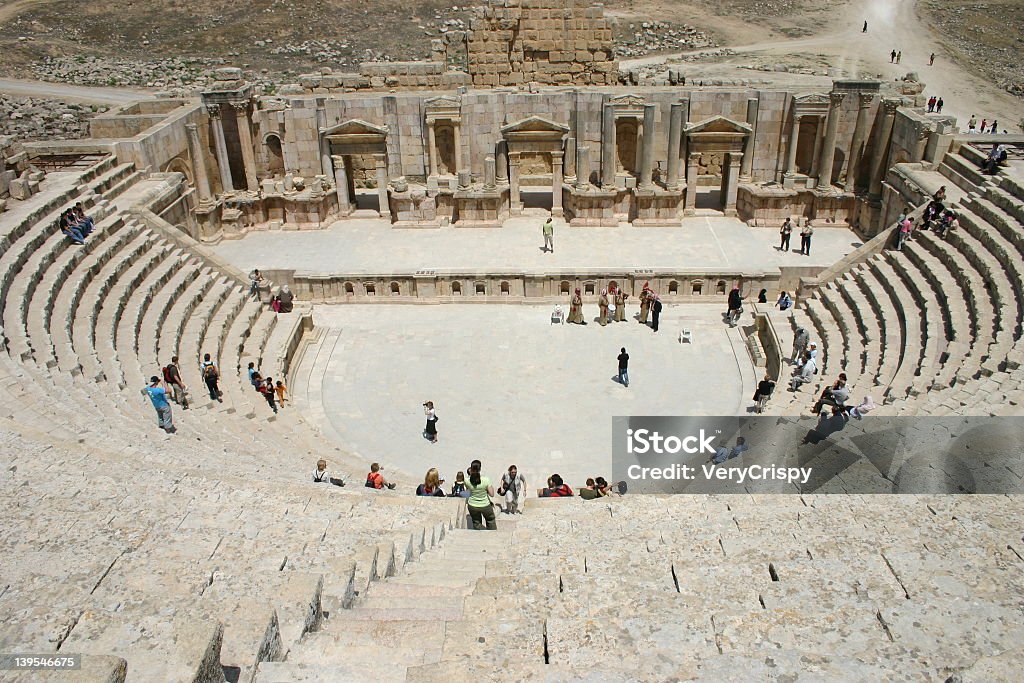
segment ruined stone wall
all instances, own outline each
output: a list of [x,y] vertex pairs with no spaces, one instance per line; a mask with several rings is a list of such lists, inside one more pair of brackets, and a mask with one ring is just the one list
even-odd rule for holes
[[601,7],[585,7],[572,0],[491,0],[487,6],[475,9],[466,35],[469,71],[474,85],[483,86],[514,85],[534,81],[545,84],[610,84],[618,82],[618,67],[613,54],[612,32]]

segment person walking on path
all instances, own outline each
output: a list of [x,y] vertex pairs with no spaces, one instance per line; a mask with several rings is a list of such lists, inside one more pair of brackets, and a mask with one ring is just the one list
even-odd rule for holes
[[912,221],[909,217],[905,217],[899,225],[896,247],[901,252],[905,243],[909,238],[912,228]]
[[639,323],[646,325],[650,311],[652,298],[652,294],[648,282],[645,282],[640,296],[640,304]]
[[219,378],[219,371],[217,367],[213,362],[209,353],[206,353],[200,367],[203,379],[208,389],[209,393],[211,399],[222,403],[222,392],[219,388],[218,384]]
[[628,371],[628,367],[629,355],[626,351],[625,347],[621,347],[620,353],[617,357],[618,365],[618,374],[617,379],[619,383],[628,388],[629,384]]
[[803,228],[801,232],[801,254],[808,256],[810,255],[811,241],[813,234],[813,228],[810,220],[808,220]]
[[608,321],[608,314],[609,302],[606,288],[602,289],[599,298],[599,324],[602,326],[606,326]]
[[553,239],[554,229],[553,220],[550,216],[542,226],[542,231],[544,242],[543,251],[553,253]]
[[936,104],[936,113],[941,113],[942,110],[944,105],[944,101],[942,97],[940,96],[937,101]]
[[929,60],[929,66],[931,66],[934,64],[935,56],[936,56],[934,52],[933,51],[930,55]]
[[730,327],[735,327],[742,313],[742,298],[739,287],[735,286],[730,292],[728,296],[728,305],[727,316]]
[[997,120],[993,120],[991,124],[991,127],[989,131],[990,134],[996,134],[997,132]]
[[891,63],[895,63],[896,59],[897,53],[895,49],[893,49],[890,54],[890,59]]
[[988,124],[987,119],[983,118],[981,122],[979,132],[983,134],[987,131],[988,127]]
[[497,530],[493,505],[490,499],[495,493],[489,477],[480,476],[480,466],[474,465],[469,471],[469,481],[467,486],[470,496],[466,503],[475,530]]
[[586,324],[582,310],[582,303],[581,290],[576,288],[570,303],[570,310],[568,320],[569,323],[580,324]]
[[164,369],[164,378],[165,382],[170,389],[174,401],[182,406],[183,409],[188,410],[187,388],[182,379],[180,373],[178,366],[179,360],[178,356],[173,356],[171,362]]
[[654,332],[657,332],[659,328],[659,321],[662,310],[662,304],[659,296],[653,294],[653,300],[651,308],[652,314],[652,327]]
[[780,246],[780,250],[788,252],[790,248],[790,241],[793,228],[791,217],[787,216],[780,230],[781,241]]
[[868,31],[868,22],[865,20],[863,23],[862,33],[867,33]]
[[976,132],[977,122],[976,116],[972,114],[968,122],[968,134],[972,134]]
[[262,395],[275,414],[279,413],[275,398],[275,389],[272,378],[268,377],[265,381],[260,383],[256,390]]
[[527,489],[525,478],[519,473],[516,465],[511,465],[508,470],[502,477],[501,483],[497,492],[499,496],[504,496],[506,501],[505,514],[522,514],[522,509],[524,506]]
[[275,390],[277,397],[277,401],[280,407],[284,407],[284,405],[287,401],[287,388],[281,380],[278,380],[275,385]]
[[896,57],[896,64],[900,64],[902,56],[902,52],[898,50]]
[[167,397],[167,393],[165,389],[160,386],[160,378],[156,376],[152,376],[150,380],[150,386],[143,388],[140,393],[148,396],[157,414],[159,427],[169,434],[176,432],[176,428],[174,427],[171,407]]
[[619,322],[625,321],[625,302],[628,296],[622,288],[616,290],[614,302],[615,302],[615,306],[614,321]]
[[254,269],[249,275],[250,283],[250,288],[249,295],[253,297],[254,300],[259,298],[259,290],[264,278],[258,269]]
[[808,331],[802,327],[798,327],[795,334],[793,344],[793,349],[791,359],[793,364],[800,362],[806,350],[810,340]]
[[436,425],[438,420],[434,406],[433,401],[428,401],[423,404],[426,419],[426,423],[423,435],[427,439],[433,443],[438,443],[438,438]]
[[936,102],[936,96],[931,96],[927,102],[927,112],[931,114],[934,110]]

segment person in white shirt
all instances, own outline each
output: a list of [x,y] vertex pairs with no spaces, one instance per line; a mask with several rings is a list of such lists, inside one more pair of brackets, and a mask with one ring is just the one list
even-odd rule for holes
[[525,478],[519,473],[516,465],[511,465],[508,470],[502,477],[501,484],[498,490],[498,495],[502,495],[505,497],[506,505],[504,512],[508,514],[522,513],[522,508],[525,502],[527,488]]

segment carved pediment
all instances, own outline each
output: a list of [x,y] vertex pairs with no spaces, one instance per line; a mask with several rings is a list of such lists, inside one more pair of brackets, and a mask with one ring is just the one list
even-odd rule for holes
[[637,107],[643,107],[646,103],[644,98],[635,94],[626,94],[619,96],[608,99],[608,104],[619,107],[626,107],[630,108]]
[[512,123],[506,125],[501,128],[501,133],[504,135],[520,133],[547,133],[561,135],[568,133],[569,127],[539,116],[531,116],[525,119]]
[[359,119],[351,119],[326,130],[324,134],[329,137],[371,135],[374,136],[386,136],[389,131],[387,126],[378,126]]
[[829,95],[826,93],[806,93],[806,94],[795,96],[793,99],[795,104],[800,105],[829,105]]
[[750,134],[752,130],[751,126],[745,123],[741,123],[723,116],[718,115],[710,118],[698,123],[688,124],[685,130],[686,134],[728,134],[743,135]]
[[449,109],[453,108],[458,109],[461,107],[461,103],[460,99],[450,96],[444,95],[426,99],[423,104],[425,109],[429,110],[434,109]]

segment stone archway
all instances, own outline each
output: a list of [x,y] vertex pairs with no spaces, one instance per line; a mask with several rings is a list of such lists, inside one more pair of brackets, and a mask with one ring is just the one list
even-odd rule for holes
[[754,133],[750,124],[737,122],[722,116],[715,116],[701,122],[687,125],[684,131],[687,153],[687,187],[685,195],[685,212],[692,215],[696,208],[696,190],[701,168],[712,171],[720,169],[717,173],[709,173],[721,176],[719,204],[724,215],[736,215],[736,203],[739,174],[746,138]]
[[569,131],[568,127],[538,116],[532,116],[520,121],[503,126],[500,131],[508,149],[510,185],[510,212],[514,215],[522,213],[523,203],[520,191],[524,180],[531,184],[548,181],[552,189],[551,216],[563,216],[562,201],[564,141]]
[[162,171],[166,173],[180,173],[184,175],[189,186],[194,186],[193,173],[191,166],[186,160],[180,157],[175,157],[166,163]]

